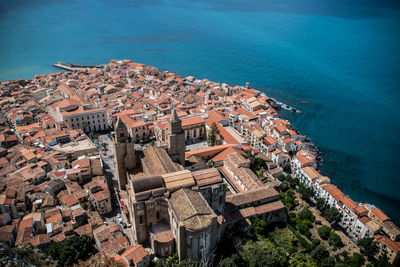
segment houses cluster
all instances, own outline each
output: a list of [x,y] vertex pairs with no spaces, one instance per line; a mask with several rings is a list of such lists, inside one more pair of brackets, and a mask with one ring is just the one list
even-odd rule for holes
[[93,230],[103,225],[102,215],[111,212],[110,193],[104,177],[102,163],[99,155],[81,156],[70,159],[68,155],[56,150],[22,144],[18,144],[7,149],[2,155],[1,159],[4,163],[1,168],[0,211],[0,239],[12,246],[16,246],[29,243],[42,248],[46,248],[53,242],[59,242],[74,235],[81,235],[85,234],[93,237]]
[[[102,68],[83,69],[73,72],[38,75],[33,79],[8,81],[0,84],[1,103],[0,128],[0,173],[3,189],[0,197],[1,223],[7,221],[0,230],[11,232],[7,236],[13,236],[15,244],[34,238],[48,242],[61,240],[67,236],[86,232],[93,237],[100,252],[128,266],[149,261],[149,252],[159,256],[167,256],[177,251],[181,259],[202,257],[194,248],[202,241],[209,252],[214,249],[226,225],[235,225],[243,231],[249,228],[253,217],[259,217],[271,223],[286,222],[285,209],[276,190],[280,184],[278,177],[283,173],[291,174],[342,214],[340,224],[350,236],[356,239],[373,236],[381,246],[381,252],[386,250],[392,263],[398,261],[400,253],[400,230],[381,210],[371,205],[354,202],[318,171],[318,152],[305,136],[301,135],[287,120],[281,119],[275,109],[275,102],[263,93],[245,86],[231,86],[189,76],[182,77],[174,73],[126,60],[112,60]],[[104,225],[99,218],[111,211],[110,194],[104,178],[102,163],[96,147],[85,133],[114,131],[114,149],[121,208],[123,215],[132,226],[130,230],[134,239],[129,242],[118,225]],[[261,157],[266,163],[261,174],[252,172],[250,161]],[[153,144],[137,152],[135,144]],[[215,133],[215,144],[208,146],[207,139]],[[202,222],[198,225],[192,224],[192,218]],[[150,245],[147,250],[137,244]]]
[[[58,102],[53,99],[58,97],[52,88],[43,89],[37,85],[41,79],[50,80],[52,85],[59,86],[54,74],[47,77],[38,77],[39,81],[35,80],[26,81],[20,80],[1,83],[1,103],[0,126],[1,133],[0,152],[0,241],[12,246],[31,244],[41,249],[45,249],[55,242],[60,242],[72,236],[87,235],[102,244],[100,253],[117,250],[121,255],[130,245],[122,230],[120,225],[105,225],[103,216],[112,212],[110,192],[104,176],[103,164],[96,146],[92,142],[85,133],[85,129],[75,127],[67,121],[53,117],[45,107]],[[112,233],[114,238],[101,235],[100,229],[105,228],[107,233]],[[125,258],[121,257],[122,261],[134,264],[133,259],[129,255]],[[122,238],[115,238],[119,234]],[[111,231],[115,228],[120,231]],[[54,95],[48,97],[47,93]]]
[[339,224],[351,238],[358,240],[367,237],[373,237],[379,245],[380,249],[379,254],[386,253],[391,263],[396,263],[400,258],[400,228],[380,209],[372,205],[365,203],[357,203],[347,196],[341,190],[331,183],[329,178],[320,174],[316,169],[316,165],[312,158],[309,158],[298,154],[292,162],[293,172],[294,177],[298,178],[305,186],[313,189],[316,199],[323,199],[329,206],[337,209],[341,216]]

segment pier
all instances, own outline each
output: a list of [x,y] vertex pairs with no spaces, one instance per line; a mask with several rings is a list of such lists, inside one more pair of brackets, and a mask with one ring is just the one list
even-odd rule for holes
[[70,71],[75,71],[83,69],[96,68],[101,68],[105,66],[103,65],[81,65],[68,63],[62,62],[58,62],[52,65],[55,66],[53,67],[59,68]]

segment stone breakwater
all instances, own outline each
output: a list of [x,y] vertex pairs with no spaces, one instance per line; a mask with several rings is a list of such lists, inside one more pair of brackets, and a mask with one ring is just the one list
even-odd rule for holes
[[68,63],[62,62],[58,62],[52,65],[55,66],[53,67],[59,68],[70,71],[75,71],[83,69],[97,68],[101,68],[105,66],[103,65],[83,65]]

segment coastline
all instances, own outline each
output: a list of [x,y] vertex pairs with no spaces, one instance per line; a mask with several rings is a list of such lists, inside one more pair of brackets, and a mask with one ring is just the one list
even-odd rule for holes
[[[107,64],[93,65],[84,65],[72,63],[62,62],[58,61],[57,63],[51,64],[54,68],[63,70],[63,72],[73,72],[80,71],[86,69],[100,69],[104,68]],[[297,129],[293,129],[300,133],[300,135],[306,144],[306,149],[312,153],[315,157],[317,164],[318,170],[321,166],[319,165],[324,162],[324,158],[322,157],[322,153],[315,144],[311,141],[310,137],[306,135],[302,135]],[[294,114],[302,114],[302,111],[292,106],[280,101],[275,98],[268,96],[266,92],[260,91],[262,96],[263,95],[269,98],[269,102],[277,111],[281,109],[290,112]],[[30,79],[17,79],[1,81],[4,82],[16,80],[33,80],[34,78]],[[49,74],[42,74],[46,76],[54,74],[55,73],[51,73]],[[309,104],[309,102],[305,102],[305,104]],[[283,116],[279,115],[280,119]],[[355,201],[359,203],[363,203],[361,202]]]
[[[85,65],[70,63],[62,62],[58,62],[54,64],[50,64],[55,68],[58,68],[64,70],[61,72],[68,72],[72,71],[73,72],[82,70],[87,69],[99,69],[103,68],[106,64],[94,65]],[[270,105],[278,110],[281,109],[289,112],[295,114],[301,115],[304,112],[290,105],[280,101],[273,97],[269,97],[265,91],[261,91],[263,95],[267,96],[270,100]],[[307,149],[315,156],[317,161],[318,169],[322,166],[319,165],[324,162],[324,158],[321,151],[318,148],[311,140],[309,136],[303,135],[300,132],[300,135],[304,137],[305,143],[307,143]],[[29,79],[12,79],[15,80],[34,80],[35,78]],[[56,73],[54,72],[47,74],[42,74],[46,76]],[[376,206],[385,210],[385,208],[378,205]],[[1,82],[13,81],[11,80],[6,80]],[[309,102],[304,102],[304,104],[309,104]],[[357,203],[365,203],[363,202],[359,202],[356,200]],[[283,116],[279,115],[280,119]],[[383,195],[387,198],[389,196]]]
[[[311,196],[307,199],[315,204],[320,200],[336,210],[340,219],[339,224],[350,238],[357,240],[380,233],[382,227],[371,232],[367,222],[375,222],[374,213],[383,214],[385,220],[393,224],[390,218],[373,205],[354,201],[333,184],[327,175],[318,171],[322,159],[320,151],[308,136],[302,134],[292,126],[291,122],[282,118],[277,109],[296,114],[300,113],[297,109],[269,97],[264,93],[255,89],[251,89],[248,83],[244,86],[230,86],[225,83],[218,83],[205,79],[199,80],[192,76],[183,77],[171,71],[160,71],[155,67],[126,60],[112,60],[104,66],[81,69],[82,65],[67,64],[67,68],[76,67],[72,72],[61,72],[48,75],[37,75],[31,80],[17,80],[1,83],[3,94],[15,93],[19,89],[35,92],[37,98],[50,100],[54,88],[68,100],[72,92],[76,92],[74,101],[85,103],[86,109],[77,110],[77,112],[104,112],[102,116],[107,119],[108,127],[92,127],[92,131],[108,129],[113,125],[112,118],[119,115],[128,117],[129,112],[146,114],[149,110],[155,114],[141,123],[152,125],[153,135],[159,138],[162,133],[164,117],[168,115],[168,111],[178,109],[182,117],[189,119],[196,115],[208,130],[214,122],[218,128],[219,143],[235,146],[250,157],[261,157],[265,162],[263,177],[258,177],[265,184],[270,184],[274,178],[284,179],[279,174],[289,174],[299,182],[294,188],[301,192],[306,188]],[[234,193],[251,190],[245,182],[240,185],[244,188],[235,188]],[[365,228],[361,233],[356,229],[360,223]],[[230,176],[221,171],[227,184]],[[64,115],[69,115],[68,111],[64,111]],[[131,122],[133,128],[137,123]],[[113,102],[108,102],[111,97]]]

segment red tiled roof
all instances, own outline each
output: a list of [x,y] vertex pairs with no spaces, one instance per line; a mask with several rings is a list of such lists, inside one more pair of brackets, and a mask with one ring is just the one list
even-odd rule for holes
[[185,152],[185,157],[187,158],[193,155],[196,155],[204,157],[211,157],[219,153],[227,148],[236,146],[238,144],[226,144],[222,145],[219,145],[211,147],[204,148],[187,152]]
[[203,123],[206,121],[200,116],[194,116],[196,117],[184,118],[182,120],[182,126],[187,126],[197,124]]
[[390,219],[383,211],[378,208],[376,208],[372,210],[370,216],[372,216],[374,218],[376,217],[377,218],[382,222],[383,222]]
[[148,256],[149,254],[141,245],[137,244],[138,245],[127,247],[122,256],[128,259],[129,260],[134,260],[132,261],[136,264],[135,265],[142,261],[144,257]]
[[206,119],[206,122],[209,127],[211,127],[214,122],[217,125],[220,135],[225,142],[229,144],[239,144],[239,143],[223,126],[219,123],[221,120],[225,120],[225,118],[221,117],[219,114],[214,111],[210,111],[209,114],[209,118]]

